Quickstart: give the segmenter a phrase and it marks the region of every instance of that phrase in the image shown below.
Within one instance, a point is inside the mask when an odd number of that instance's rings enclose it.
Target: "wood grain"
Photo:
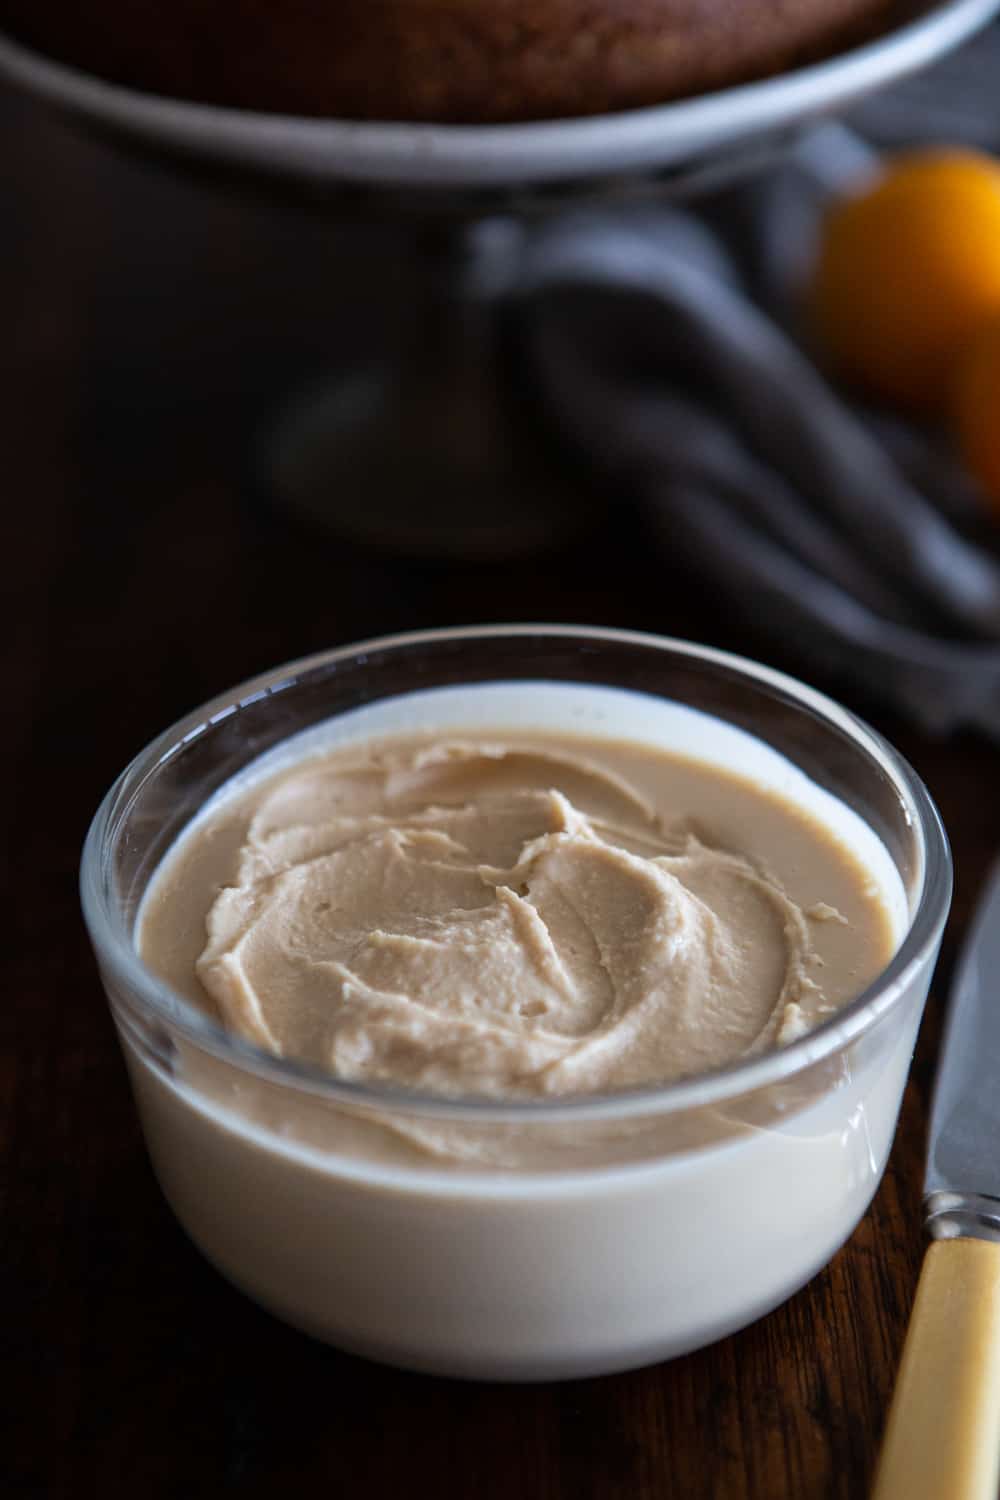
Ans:
[[[615,1378],[540,1387],[468,1386],[380,1369],[294,1335],[229,1288],[184,1239],[152,1180],[78,908],[75,873],[84,830],[103,790],[131,754],[175,716],[246,675],[309,650],[399,628],[524,617],[609,623],[686,635],[750,652],[762,649],[649,546],[622,498],[596,528],[552,557],[516,566],[419,566],[357,550],[298,527],[258,495],[249,462],[254,440],[289,391],[406,313],[406,287],[384,282],[377,244],[365,254],[378,295],[371,321],[343,298],[344,267],[357,264],[358,236],[285,208],[279,213],[122,162],[17,99],[0,99],[0,184],[7,230],[0,239],[0,446],[4,491],[3,772],[8,926],[0,1006],[0,1118],[5,1368],[13,1378],[2,1410],[5,1493],[12,1496],[406,1495],[418,1488],[443,1500],[661,1500],[671,1496],[726,1500],[857,1500],[869,1483],[923,1248],[919,1207],[923,1136],[944,977],[1000,832],[996,749],[976,739],[933,744],[872,703],[858,704],[913,761],[939,801],[958,856],[956,904],[888,1172],[869,1215],[833,1263],[783,1308],[737,1336],[674,1363]]]

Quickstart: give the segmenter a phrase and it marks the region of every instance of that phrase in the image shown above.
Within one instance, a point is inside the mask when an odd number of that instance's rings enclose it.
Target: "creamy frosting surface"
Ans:
[[[801,907],[760,860],[721,846],[660,807],[613,769],[569,748],[454,740],[341,751],[295,769],[264,788],[247,823],[231,881],[217,893],[207,917],[208,942],[194,967],[229,1028],[276,1054],[315,1063],[342,1077],[445,1093],[517,1098],[607,1090],[691,1075],[782,1044],[805,1031],[845,997],[826,993],[815,931],[846,921],[835,904],[815,899]]]

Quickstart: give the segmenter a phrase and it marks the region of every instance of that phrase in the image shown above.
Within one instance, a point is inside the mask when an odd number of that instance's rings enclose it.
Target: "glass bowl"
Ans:
[[[760,1317],[808,1281],[846,1240],[871,1201],[885,1165],[951,894],[951,857],[938,815],[923,785],[897,752],[860,720],[808,687],[762,666],[692,644],[615,630],[523,625],[412,634],[326,652],[252,680],[188,716],[139,754],[110,789],[88,832],[81,872],[83,910],[122,1045],[150,1155],[164,1192],[191,1238],[228,1278],[281,1318],[335,1345],[406,1367],[471,1378],[542,1379],[590,1375],[640,1366],[701,1346]],[[608,1094],[513,1102],[436,1098],[341,1080],[254,1049],[156,977],[137,956],[134,935],[142,898],[166,851],[219,789],[258,773],[296,736],[303,751],[318,738],[353,739],[397,729],[499,725],[563,729],[672,746],[776,788],[852,838],[864,857],[883,863],[899,890],[901,939],[889,965],[863,993],[811,1032],[778,1051],[672,1084]],[[445,1130],[462,1148],[446,1160],[421,1152],[420,1141]]]

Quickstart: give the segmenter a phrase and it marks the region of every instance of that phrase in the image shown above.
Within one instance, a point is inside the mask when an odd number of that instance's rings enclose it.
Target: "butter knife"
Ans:
[[[982,896],[956,972],[936,1078],[930,1124],[924,1199],[926,1226],[932,1238],[921,1273],[875,1480],[873,1500],[997,1500],[1000,1483],[1000,863],[996,864]]]

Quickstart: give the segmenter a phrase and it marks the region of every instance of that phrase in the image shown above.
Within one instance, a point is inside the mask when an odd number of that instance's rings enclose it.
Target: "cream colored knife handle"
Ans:
[[[997,1500],[1000,1477],[1000,1243],[966,1237],[934,1241],[927,1253],[920,1278],[875,1481],[873,1500]]]

